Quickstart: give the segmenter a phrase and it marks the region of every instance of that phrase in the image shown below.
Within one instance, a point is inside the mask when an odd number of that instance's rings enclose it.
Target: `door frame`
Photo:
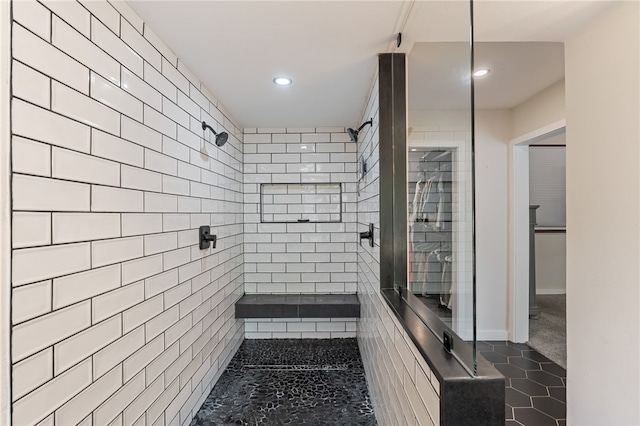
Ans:
[[[471,193],[471,155],[469,142],[461,139],[447,140],[418,140],[408,139],[407,147],[450,150],[452,154],[454,184],[458,184],[452,201],[456,207],[456,223],[452,230],[452,244],[455,255],[455,265],[452,271],[452,297],[455,314],[452,319],[452,329],[464,340],[473,340],[473,331],[474,321],[472,316],[473,306],[472,272],[467,268],[471,260],[469,256],[471,248],[463,245],[471,231],[471,203],[466,195]],[[460,287],[458,283],[470,284],[468,287]]]
[[[529,340],[529,145],[562,133],[566,131],[566,120],[562,119],[515,138],[509,141],[509,159],[508,163],[509,181],[509,209],[508,214],[509,230],[508,273],[508,337],[510,341],[523,343]]]

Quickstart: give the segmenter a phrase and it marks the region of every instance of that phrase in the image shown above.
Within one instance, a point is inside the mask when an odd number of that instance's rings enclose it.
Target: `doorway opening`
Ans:
[[[560,365],[566,368],[566,291],[564,286],[566,245],[565,240],[566,224],[551,220],[552,216],[565,213],[554,211],[549,216],[550,203],[549,198],[550,186],[563,184],[547,170],[536,170],[531,178],[530,161],[535,157],[534,164],[543,164],[535,168],[557,167],[559,159],[554,157],[562,152],[560,145],[564,145],[565,122],[562,120],[510,141],[510,200],[509,213],[510,219],[509,284],[511,297],[509,302],[510,339],[515,342],[526,342]],[[533,293],[537,298],[530,301],[530,289],[531,275],[530,242],[533,235],[537,267],[534,271],[536,289]],[[536,226],[530,227],[530,207],[533,201],[534,205],[545,204],[544,215]],[[546,188],[546,193],[538,188],[530,189],[531,183]],[[531,318],[536,316],[538,308],[540,313],[537,319]]]
[[[530,292],[531,296],[529,318],[529,345],[566,369],[566,151],[565,132],[558,134],[529,145],[529,195],[530,213],[535,212],[535,220],[530,227],[533,251],[530,279]]]

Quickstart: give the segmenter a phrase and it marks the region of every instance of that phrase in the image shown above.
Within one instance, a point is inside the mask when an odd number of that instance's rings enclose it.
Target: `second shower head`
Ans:
[[[202,128],[203,130],[207,129],[211,130],[216,137],[215,140],[215,144],[219,147],[221,147],[227,142],[228,138],[228,134],[227,132],[223,132],[217,133],[211,126],[207,125],[205,121],[202,121]]]
[[[372,125],[372,119],[368,120],[370,121],[367,121],[360,126],[357,130],[352,128],[347,128],[347,132],[352,142],[358,142],[358,135],[361,130],[367,125]]]

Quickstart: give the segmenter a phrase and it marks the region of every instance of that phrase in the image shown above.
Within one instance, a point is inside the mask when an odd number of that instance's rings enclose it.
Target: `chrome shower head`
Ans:
[[[219,147],[221,147],[227,142],[228,138],[228,133],[225,132],[217,133],[211,126],[207,125],[205,121],[202,121],[202,129],[204,130],[208,128],[216,136],[215,140],[215,144]]]
[[[358,142],[358,135],[361,130],[367,125],[372,125],[372,119],[370,119],[370,120],[364,123],[356,130],[352,128],[347,128],[347,132],[352,142]]]

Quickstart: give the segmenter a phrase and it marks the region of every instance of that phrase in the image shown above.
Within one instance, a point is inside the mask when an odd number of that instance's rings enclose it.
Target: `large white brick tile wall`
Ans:
[[[245,263],[245,293],[287,294],[340,293],[357,293],[357,248],[359,243],[356,228],[356,185],[357,179],[356,144],[351,142],[344,128],[339,127],[321,128],[257,128],[245,129],[244,139]],[[308,319],[302,322],[298,319],[248,320],[246,326],[246,338],[301,338],[355,337],[355,319]],[[278,185],[274,189],[283,191],[270,207],[283,214],[293,213],[302,218],[318,213],[335,213],[336,203],[322,203],[327,194],[313,193],[315,184],[340,184],[342,189],[342,214],[341,221],[329,223],[264,223],[261,211],[260,184]],[[305,210],[303,204],[314,210]],[[333,210],[321,210],[329,207]]]
[[[272,319],[245,319],[245,337],[251,339],[258,339],[285,338],[289,339],[300,338],[356,338],[357,318],[274,318]]]
[[[234,319],[234,303],[243,291],[243,169],[242,132],[210,93],[123,1],[13,1],[12,6],[12,162],[13,166],[12,303],[12,380],[13,424],[18,425],[187,425],[243,339],[244,323]],[[199,250],[197,227],[210,224],[219,241],[217,249]],[[211,144],[213,134],[201,130],[201,120],[230,135],[229,141],[222,149]]]
[[[358,145],[358,157],[363,156],[367,160],[368,172],[358,185],[358,225],[361,231],[366,230],[369,223],[375,223],[376,246],[372,248],[366,244],[358,247],[358,291],[361,304],[361,317],[357,327],[357,336],[378,423],[382,425],[439,425],[439,382],[402,327],[380,293],[379,213],[380,209],[379,194],[378,86],[376,80],[369,98],[363,121],[373,116],[373,125],[362,138]]]

